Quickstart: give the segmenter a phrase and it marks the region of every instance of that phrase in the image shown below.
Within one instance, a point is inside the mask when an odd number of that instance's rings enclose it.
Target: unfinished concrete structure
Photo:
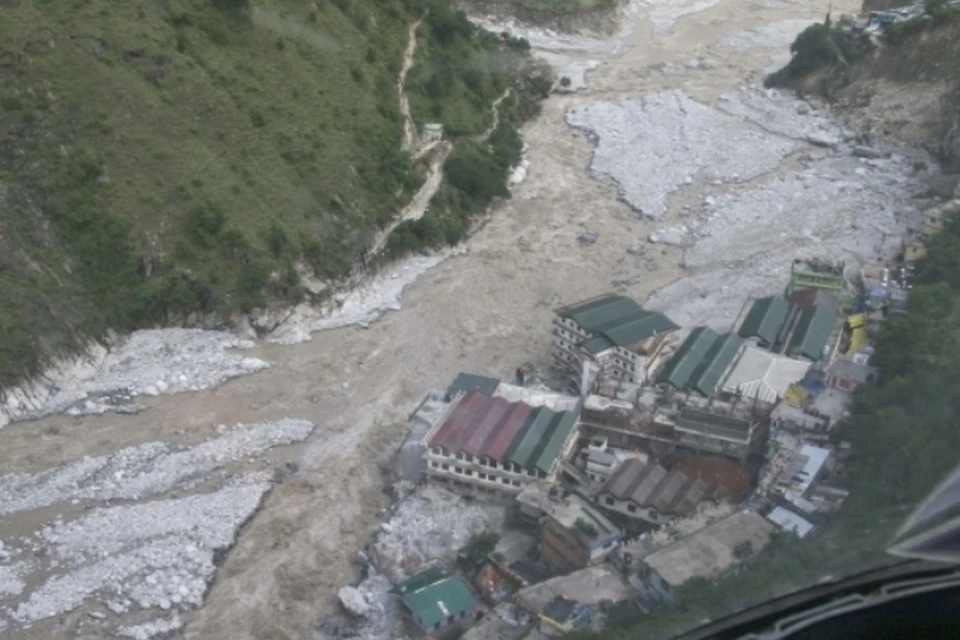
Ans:
[[[755,412],[756,404],[746,399],[736,398],[728,402],[717,399],[696,401],[688,397],[669,397],[647,388],[647,406],[642,395],[636,405],[591,395],[585,399],[580,416],[580,435],[585,438],[603,440],[607,446],[623,449],[640,449],[659,455],[666,455],[682,449],[694,452],[720,454],[744,464],[751,454],[759,450],[765,438],[767,421],[762,415]]]
[[[559,569],[565,571],[583,568],[602,559],[614,549],[617,542],[624,537],[624,532],[617,527],[583,496],[573,493],[561,498],[557,497],[547,501],[543,506],[545,514],[541,519],[540,528],[540,549],[541,555]]]
[[[521,401],[511,402],[501,397],[490,397],[477,388],[465,393],[459,392],[446,413],[425,436],[427,477],[459,493],[480,497],[503,498],[515,496],[528,484],[539,479],[551,481],[556,478],[561,461],[570,454],[576,440],[576,414],[568,411],[555,411],[543,406],[535,408]]]
[[[611,378],[633,381],[645,379],[645,358],[656,354],[663,346],[665,336],[678,327],[662,313],[645,310],[635,301],[622,295],[606,294],[557,310],[554,324],[553,355],[556,366],[570,375],[571,387],[581,391],[595,380]]]

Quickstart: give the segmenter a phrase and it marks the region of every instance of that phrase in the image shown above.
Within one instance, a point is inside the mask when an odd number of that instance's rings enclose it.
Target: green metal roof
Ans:
[[[739,328],[738,335],[743,338],[758,337],[766,343],[772,345],[775,341],[779,330],[787,316],[789,309],[789,305],[783,297],[777,296],[772,296],[755,300],[749,312]]]
[[[658,383],[667,383],[679,389],[685,389],[696,368],[718,336],[715,331],[707,327],[696,327],[690,334],[680,347],[666,364],[656,379]]]
[[[494,392],[499,385],[501,381],[489,377],[466,373],[459,373],[453,382],[447,389],[447,394],[452,396],[461,391],[466,393],[475,389],[487,396],[492,396]]]
[[[688,387],[693,389],[708,397],[713,394],[724,373],[738,353],[744,341],[734,333],[727,333],[716,338],[693,372],[688,383]]]
[[[462,613],[473,610],[477,603],[476,599],[462,579],[455,575],[447,575],[443,569],[435,567],[415,576],[390,591],[401,595],[422,626],[427,629],[446,620],[450,616],[458,616]],[[439,573],[440,578],[434,581]]]
[[[555,412],[545,407],[539,407],[530,414],[525,424],[517,433],[504,455],[504,461],[518,465],[526,469],[535,469],[547,473],[576,422],[576,415],[570,412]]]
[[[444,568],[440,566],[433,566],[409,578],[405,581],[391,589],[390,592],[400,595],[405,595],[423,588],[450,576],[449,572]]]
[[[570,318],[588,333],[597,334],[594,338],[587,340],[582,346],[591,353],[598,353],[613,346],[625,346],[647,338],[663,331],[675,329],[676,325],[662,313],[644,310],[637,302],[626,296],[611,294],[562,309],[557,313],[562,317]],[[600,336],[606,340],[599,340]]]
[[[825,307],[815,306],[803,310],[792,334],[788,348],[788,354],[801,354],[815,361],[822,359],[823,355],[823,350],[829,339],[836,320],[835,314]]]
[[[643,314],[643,310],[637,302],[632,299],[622,295],[610,294],[596,298],[561,309],[558,313],[560,316],[572,319],[587,332],[596,332],[598,327],[619,319],[631,317],[639,312]]]
[[[580,345],[587,353],[594,355],[615,347],[616,345],[604,336],[600,335],[589,339]]]
[[[526,466],[547,473],[559,454],[563,445],[576,423],[576,415],[569,412],[559,412],[553,416],[545,434],[535,448]]]

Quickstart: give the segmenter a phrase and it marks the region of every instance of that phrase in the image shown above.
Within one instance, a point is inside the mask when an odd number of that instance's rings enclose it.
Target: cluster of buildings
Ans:
[[[881,322],[903,304],[909,283],[887,271],[849,268],[844,264],[796,261],[784,293],[747,301],[733,325],[723,331],[707,326],[682,329],[662,313],[645,309],[627,296],[608,294],[556,310],[553,328],[554,389],[544,386],[541,374],[528,364],[518,370],[518,384],[462,372],[444,392],[433,393],[413,417],[420,425],[411,438],[418,481],[439,485],[470,499],[495,500],[510,505],[511,527],[532,533],[536,550],[520,558],[493,560],[474,578],[431,568],[396,589],[420,631],[435,635],[482,619],[464,638],[521,638],[522,633],[561,634],[586,625],[623,606],[637,615],[672,598],[675,589],[694,577],[711,578],[760,552],[777,530],[808,537],[844,502],[843,462],[851,453],[848,445],[829,445],[828,436],[859,386],[875,379],[870,338]]]

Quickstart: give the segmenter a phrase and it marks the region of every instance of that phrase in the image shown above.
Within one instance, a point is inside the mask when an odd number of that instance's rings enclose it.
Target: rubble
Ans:
[[[12,564],[0,564],[0,598],[5,599],[18,596],[24,589],[26,585],[22,577],[28,570],[28,565],[24,562],[16,562]]]
[[[184,624],[177,613],[169,618],[162,618],[136,625],[119,627],[116,631],[117,635],[138,640],[148,640],[162,634],[169,634],[182,628]]]
[[[367,617],[373,608],[366,598],[364,594],[355,587],[349,586],[343,586],[338,593],[338,597],[342,605],[350,614],[361,617]]]
[[[44,581],[39,574],[30,577],[38,583],[27,600],[10,606],[9,617],[23,625],[73,610],[95,595],[111,599],[131,599],[142,608],[200,606],[209,582],[215,573],[214,551],[232,546],[238,528],[257,508],[271,485],[261,481],[228,486],[214,492],[177,499],[160,500],[139,505],[99,508],[78,519],[44,528],[34,543],[34,550],[43,549],[45,557],[61,567]]]
[[[119,450],[115,454],[93,458],[88,457],[33,474],[13,474],[0,477],[0,516],[43,507],[67,500],[141,499],[167,491],[190,481],[198,482],[207,478],[211,472],[229,462],[256,456],[271,448],[302,441],[312,433],[314,424],[301,420],[281,420],[247,427],[240,425],[231,432],[193,447],[179,448],[171,444],[155,442]]]
[[[784,157],[799,147],[800,143],[756,128],[744,120],[692,99],[680,91],[667,91],[635,100],[622,100],[618,102],[595,102],[567,111],[566,120],[571,127],[584,131],[596,141],[596,148],[590,169],[597,179],[614,183],[627,205],[657,220],[665,214],[669,195],[693,181],[739,181],[753,178],[776,169]]]
[[[370,555],[377,570],[395,583],[401,582],[430,562],[437,561],[452,563],[459,549],[468,542],[472,535],[487,530],[501,531],[505,523],[506,507],[477,501],[468,501],[446,490],[428,485],[419,492],[407,498],[396,506],[387,528],[383,530],[372,545]]]
[[[254,343],[227,332],[172,328],[137,331],[109,349],[95,344],[86,354],[51,368],[39,379],[6,391],[0,404],[0,429],[11,420],[40,417],[72,409],[72,415],[106,412],[118,405],[128,411],[132,410],[131,402],[98,401],[95,396],[114,396],[130,398],[140,395],[162,395],[213,388],[232,378],[257,372],[270,366],[264,360],[229,353],[227,349],[251,349]],[[91,405],[77,404],[93,396]]]
[[[659,243],[668,245],[681,246],[687,244],[689,231],[686,225],[671,227],[665,227],[648,235],[648,242],[655,244]]]
[[[827,259],[844,259],[852,264],[893,257],[900,249],[900,235],[910,219],[921,215],[909,195],[909,160],[870,166],[851,156],[835,156],[807,163],[805,170],[765,180],[751,189],[710,196],[706,222],[692,228],[693,243],[684,253],[683,264],[691,273],[651,294],[644,306],[668,312],[673,320],[687,326],[705,324],[726,332],[747,298],[779,292],[788,278],[791,259],[817,256]]]

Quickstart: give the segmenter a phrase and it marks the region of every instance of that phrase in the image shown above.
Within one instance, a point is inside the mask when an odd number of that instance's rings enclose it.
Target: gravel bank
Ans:
[[[269,366],[265,361],[227,352],[228,349],[251,349],[255,343],[225,332],[175,328],[137,331],[109,350],[96,345],[88,356],[74,359],[52,368],[41,379],[6,391],[0,403],[0,429],[12,420],[41,417],[70,409],[73,415],[102,413],[119,406],[125,410],[135,409],[129,399],[139,395],[154,396],[206,389],[218,386],[229,379],[263,370]]]
[[[776,169],[784,157],[799,148],[799,143],[768,132],[753,125],[743,118],[729,115],[691,98],[679,91],[667,91],[639,99],[614,102],[594,102],[567,111],[566,120],[571,127],[585,132],[597,146],[590,168],[597,178],[615,185],[624,201],[640,213],[659,220],[666,213],[668,196],[684,186],[699,182],[725,182],[747,180]]]
[[[13,474],[0,477],[0,515],[7,515],[67,501],[124,499],[135,500],[162,493],[192,481],[198,482],[208,478],[212,472],[230,462],[260,455],[270,448],[302,441],[313,431],[315,425],[303,420],[283,420],[247,427],[240,426],[223,436],[189,448],[158,442],[122,449],[111,455],[83,459],[34,474]]]

